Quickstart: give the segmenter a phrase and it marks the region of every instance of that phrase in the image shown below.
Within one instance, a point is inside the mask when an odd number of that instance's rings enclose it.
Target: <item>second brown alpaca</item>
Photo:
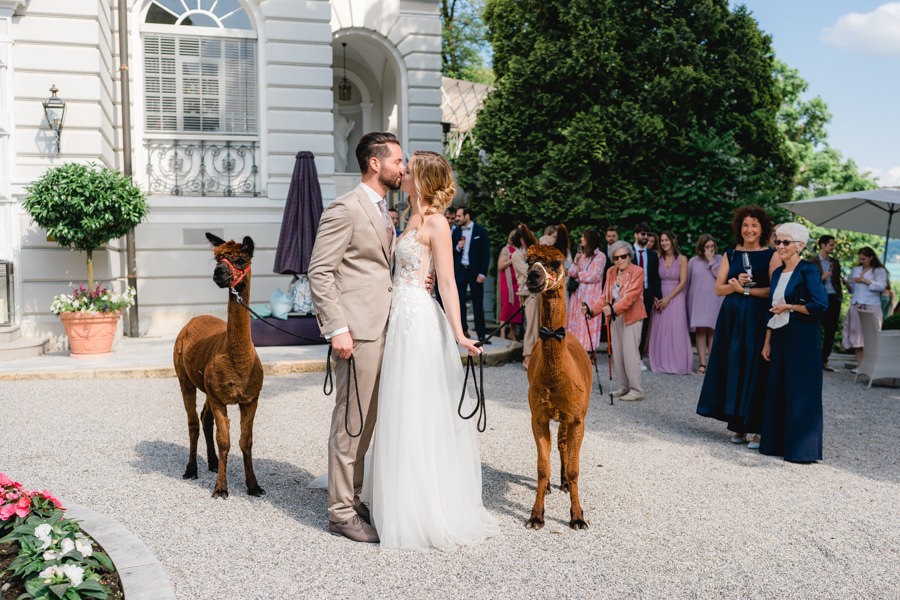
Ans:
[[[551,246],[534,245],[529,248],[527,286],[530,293],[539,295],[529,301],[539,301],[541,335],[532,352],[528,368],[529,396],[532,429],[538,452],[538,476],[535,504],[525,526],[538,529],[544,526],[544,496],[550,492],[550,468],[551,434],[549,425],[551,420],[558,420],[558,447],[561,465],[560,489],[570,494],[570,528],[583,529],[588,527],[579,498],[580,450],[584,435],[585,419],[589,404],[593,377],[589,358],[576,337],[565,331],[566,313],[564,257],[559,250]]]

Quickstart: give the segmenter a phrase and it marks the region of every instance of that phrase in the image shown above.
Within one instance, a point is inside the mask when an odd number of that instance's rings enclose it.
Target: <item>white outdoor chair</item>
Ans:
[[[859,315],[863,337],[863,358],[857,369],[858,373],[853,381],[857,381],[860,375],[865,375],[868,379],[867,387],[871,387],[873,380],[889,378],[893,379],[900,378],[900,331],[879,331],[878,321],[875,313],[870,311],[859,311]]]

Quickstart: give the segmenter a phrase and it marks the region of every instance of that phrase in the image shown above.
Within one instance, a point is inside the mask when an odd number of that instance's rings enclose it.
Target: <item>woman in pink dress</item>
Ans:
[[[689,327],[695,334],[699,365],[695,373],[701,374],[705,373],[710,348],[719,311],[725,297],[716,294],[715,289],[716,278],[722,261],[722,256],[718,254],[715,240],[708,234],[702,234],[696,243],[695,254],[688,263],[688,293],[687,298]]]
[[[577,290],[570,296],[567,313],[567,330],[575,336],[588,353],[596,350],[600,337],[600,324],[599,319],[594,322],[588,336],[588,326],[581,309],[583,302],[591,306],[598,303],[603,294],[602,282],[606,264],[606,257],[601,248],[601,237],[593,228],[586,228],[581,238],[582,251],[577,253],[567,275],[579,283]],[[595,356],[591,355],[592,362]]]
[[[693,357],[688,324],[685,289],[687,282],[687,258],[679,251],[676,238],[671,231],[663,231],[659,237],[659,271],[661,283],[662,298],[654,300],[654,310],[649,339],[649,353],[651,371],[676,374],[688,374],[692,372]]]
[[[517,312],[520,306],[517,277],[512,264],[512,257],[518,251],[516,241],[518,229],[514,229],[509,234],[507,244],[500,252],[497,268],[500,294],[499,314],[501,323],[505,322]],[[523,320],[521,311],[512,318],[509,325],[499,334],[505,339],[517,341],[516,328]]]

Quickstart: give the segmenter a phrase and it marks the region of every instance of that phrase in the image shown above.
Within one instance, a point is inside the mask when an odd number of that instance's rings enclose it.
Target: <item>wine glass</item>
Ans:
[[[753,281],[753,270],[752,265],[750,261],[748,253],[744,252],[742,255],[742,259],[743,269],[748,276],[749,280],[746,285],[746,287],[755,287],[756,284]]]

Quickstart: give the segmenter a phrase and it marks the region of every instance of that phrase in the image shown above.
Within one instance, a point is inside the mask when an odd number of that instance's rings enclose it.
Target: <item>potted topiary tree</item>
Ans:
[[[133,304],[136,290],[129,288],[119,294],[94,283],[93,252],[112,240],[122,237],[142,221],[147,211],[144,195],[130,177],[109,168],[73,163],[68,163],[50,169],[26,188],[27,196],[22,204],[33,220],[63,247],[84,251],[87,256],[87,288],[82,286],[71,294],[58,295],[54,300],[50,310],[59,315],[66,329],[72,356],[107,353],[111,350],[121,310]]]

